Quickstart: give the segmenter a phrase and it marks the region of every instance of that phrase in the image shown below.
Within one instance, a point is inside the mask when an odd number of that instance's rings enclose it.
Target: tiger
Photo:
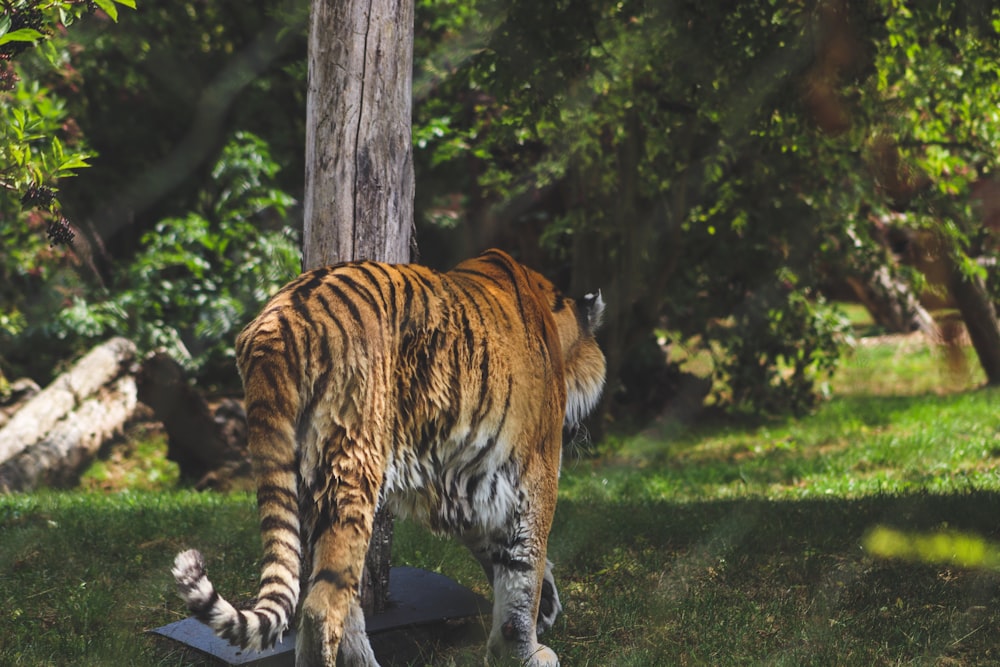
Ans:
[[[579,425],[599,400],[605,382],[606,360],[595,338],[605,307],[599,291],[578,301],[563,295],[547,278],[493,248],[443,273],[418,265],[358,261],[307,271],[281,289],[236,338],[237,365],[244,385],[249,448],[255,475],[263,553],[257,599],[251,608],[238,610],[216,592],[197,549],[177,554],[172,570],[179,592],[191,613],[235,646],[259,650],[273,646],[290,626],[303,591],[295,649],[297,667],[337,664],[378,666],[367,637],[358,588],[377,509],[382,506],[463,542],[482,565],[493,590],[492,625],[487,641],[487,659],[512,659],[533,667],[558,666],[556,653],[537,641],[562,609],[546,550],[556,504],[564,432]]]

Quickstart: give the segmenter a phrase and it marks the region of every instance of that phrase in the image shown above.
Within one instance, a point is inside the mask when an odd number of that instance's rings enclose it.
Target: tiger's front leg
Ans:
[[[536,626],[536,633],[540,636],[554,625],[556,619],[562,611],[562,607],[552,571],[553,565],[551,561],[546,558],[544,575],[540,597]],[[470,550],[482,566],[492,588],[494,582],[494,568],[491,558],[491,550],[489,545],[470,545]]]
[[[494,596],[492,627],[488,642],[489,655],[496,659],[515,658],[516,664],[534,667],[556,667],[559,663],[557,656],[552,650],[538,642],[538,612],[545,565],[544,553],[536,555],[528,553],[535,550],[526,545],[506,546],[497,546],[494,552],[493,580]]]
[[[487,553],[492,569],[492,581],[494,592],[492,629],[489,637],[487,663],[489,658],[516,659],[516,664],[531,667],[557,667],[559,663],[557,656],[551,649],[537,641],[539,631],[539,614],[547,572],[546,554],[548,533],[555,507],[555,488],[549,493],[541,492],[533,498],[522,497],[520,511],[510,520],[506,534],[495,535],[493,540],[477,549],[482,555],[481,561]],[[550,618],[541,620],[543,626],[551,622]],[[550,580],[549,585],[553,596],[555,589]]]

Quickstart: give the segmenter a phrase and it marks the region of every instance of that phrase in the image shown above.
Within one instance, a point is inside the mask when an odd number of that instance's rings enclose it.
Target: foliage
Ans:
[[[745,4],[731,14],[687,6],[655,7],[637,4],[565,3],[532,31],[521,31],[528,7],[515,1],[503,23],[495,27],[489,47],[454,74],[461,86],[480,90],[471,128],[458,130],[471,140],[467,152],[483,160],[475,174],[491,215],[513,215],[523,229],[532,230],[553,256],[570,262],[571,281],[581,290],[610,284],[610,346],[627,352],[666,316],[666,325],[711,348],[722,345],[718,374],[734,401],[764,410],[808,407],[816,371],[829,369],[830,363],[813,357],[835,358],[837,345],[814,345],[804,355],[810,362],[792,364],[795,390],[785,391],[759,375],[775,378],[796,340],[774,341],[782,334],[805,333],[805,340],[832,340],[829,318],[813,317],[808,308],[778,308],[790,288],[785,304],[805,304],[816,286],[805,278],[803,258],[815,244],[816,215],[801,190],[781,182],[790,174],[804,171],[768,130],[775,107],[795,98],[791,66],[801,61],[808,17],[800,10],[767,16],[768,7]],[[446,133],[434,148],[432,163],[443,163],[453,144]],[[425,105],[432,122],[442,117],[446,97]],[[760,37],[748,32],[750,25],[765,27]],[[712,326],[737,317],[736,326]]]
[[[294,137],[302,123],[283,114],[297,102],[281,78],[257,76],[262,69],[287,66],[285,50],[299,39],[305,3],[268,3],[250,8],[243,3],[148,3],[124,25],[115,25],[114,5],[108,0],[98,3],[46,3],[46,11],[60,5],[77,13],[97,8],[99,20],[86,23],[68,39],[50,39],[43,54],[60,68],[48,90],[35,83],[18,85],[37,94],[17,96],[44,106],[46,124],[35,133],[80,160],[93,152],[83,143],[82,134],[100,151],[99,169],[59,189],[52,206],[67,206],[86,220],[73,250],[48,246],[36,233],[45,216],[5,216],[2,270],[13,279],[0,282],[0,331],[6,371],[32,375],[43,381],[57,362],[106,334],[131,334],[143,348],[166,346],[201,376],[232,379],[233,369],[228,357],[234,333],[272,291],[299,270],[296,230],[284,228],[293,200],[278,181],[299,170],[279,170],[268,144],[239,128],[264,127],[273,138],[283,118]],[[46,73],[41,58],[25,62],[36,80]],[[281,162],[287,163],[290,142],[284,142]],[[64,101],[52,91],[69,93]]]
[[[415,134],[420,170],[451,193],[462,182],[466,201],[441,194],[423,203],[430,225],[469,219],[450,235],[481,245],[498,242],[526,249],[539,242],[577,292],[605,286],[611,311],[607,336],[612,376],[629,367],[628,356],[644,350],[651,331],[664,326],[715,352],[722,394],[739,406],[764,412],[808,409],[838,355],[839,318],[827,316],[817,297],[822,287],[859,267],[886,264],[877,226],[893,211],[907,211],[910,223],[944,229],[967,271],[982,271],[969,258],[989,248],[983,227],[970,213],[970,188],[976,179],[996,172],[995,135],[998,131],[997,10],[985,4],[972,8],[926,3],[671,3],[576,1],[547,4],[479,1],[482,17],[432,21],[445,44],[418,61],[437,88],[417,105]],[[633,378],[622,375],[612,385],[626,391]],[[795,347],[801,341],[805,352],[796,360]]]
[[[820,298],[831,284],[893,261],[880,236],[888,219],[936,236],[968,275],[982,276],[1000,294],[1000,279],[988,262],[997,252],[995,232],[983,226],[972,192],[997,175],[999,14],[990,3],[876,2],[676,2],[572,0],[540,4],[526,0],[422,0],[416,4],[414,135],[419,243],[424,261],[441,267],[491,244],[506,247],[577,294],[603,287],[610,307],[603,342],[610,358],[610,404],[640,403],[644,418],[684,403],[675,396],[681,364],[658,347],[656,331],[667,330],[711,357],[716,398],[746,413],[813,410],[845,340],[840,319]],[[25,355],[48,314],[73,306],[50,331],[92,333],[120,325],[133,284],[153,285],[148,275],[125,278],[123,267],[147,261],[161,224],[166,241],[196,256],[197,235],[219,233],[200,200],[215,160],[238,129],[263,137],[282,169],[273,187],[295,195],[301,188],[305,77],[305,1],[189,3],[152,0],[126,22],[91,21],[81,26],[66,76],[46,90],[74,90],[44,133],[58,137],[67,156],[87,153],[76,125],[101,156],[101,166],[59,188],[58,202],[82,213],[90,252],[73,255],[47,248],[37,232],[47,221],[37,213],[4,228],[0,283],[0,329],[5,355]],[[202,330],[222,335],[235,311],[228,300],[156,289],[181,305],[143,314],[152,324],[129,323],[149,343],[190,344],[194,362],[207,361],[205,343],[164,319],[209,303],[219,307]]]
[[[92,155],[74,120],[70,117],[63,94],[71,89],[72,71],[68,64],[70,46],[63,32],[86,14],[99,11],[117,21],[118,5],[135,8],[135,0],[50,0],[13,0],[0,5],[0,221],[0,342],[21,335],[29,326],[30,312],[56,307],[62,297],[57,291],[72,275],[73,265],[79,262],[68,248],[76,232],[63,213],[59,183],[88,165]]]
[[[162,347],[203,378],[231,377],[234,367],[232,346],[237,332],[275,291],[300,271],[301,264],[296,232],[283,223],[294,200],[272,184],[280,168],[271,157],[265,142],[250,133],[238,132],[212,170],[210,186],[201,193],[199,208],[184,217],[164,219],[142,237],[141,249],[113,287],[97,294],[75,296],[70,307],[61,312],[53,332],[62,337],[71,335],[97,340],[114,333],[130,337],[144,351]]]
[[[247,131],[264,138],[282,170],[276,177],[279,188],[297,197],[302,188],[305,103],[305,24],[309,4],[302,0],[267,0],[263,2],[149,0],[142,3],[142,11],[115,25],[88,25],[74,35],[77,40],[72,63],[79,73],[78,94],[70,101],[71,109],[92,146],[104,157],[98,169],[83,174],[65,189],[64,198],[94,223],[86,232],[104,250],[93,258],[97,270],[106,278],[135,252],[141,238],[163,219],[181,217],[198,208],[200,193],[222,151],[237,131]]]
[[[815,384],[816,378],[829,377],[835,369],[846,328],[843,318],[835,311],[827,307],[821,295],[810,299],[800,292],[788,289],[754,295],[752,305],[735,313],[729,325],[720,325],[721,331],[714,336],[725,351],[717,361],[715,368],[720,380],[732,392],[727,401],[734,406],[754,412],[780,413],[788,410],[799,411],[814,407],[818,397]]]
[[[0,337],[17,336],[26,326],[25,310],[42,296],[40,286],[60,274],[60,269],[72,261],[66,250],[50,246],[44,230],[55,230],[62,217],[53,183],[58,179],[72,175],[74,170],[85,165],[86,148],[76,139],[66,140],[64,131],[67,121],[65,106],[50,90],[35,82],[18,81],[12,90],[0,94],[0,155],[0,172],[3,180],[0,192],[0,214],[5,222],[0,228]]]
[[[74,175],[77,170],[87,166],[87,152],[74,146],[79,138],[68,134],[63,126],[66,119],[64,102],[34,80],[26,85],[11,61],[30,47],[43,42],[42,61],[55,71],[65,65],[67,44],[65,39],[53,38],[59,30],[71,25],[85,14],[99,9],[113,20],[118,18],[117,4],[135,9],[135,0],[57,0],[45,2],[38,0],[15,0],[4,3],[0,15],[0,170],[0,185],[10,193],[18,193],[24,208],[38,208],[58,215],[59,207],[55,185],[59,179]],[[50,227],[50,237],[56,236]]]

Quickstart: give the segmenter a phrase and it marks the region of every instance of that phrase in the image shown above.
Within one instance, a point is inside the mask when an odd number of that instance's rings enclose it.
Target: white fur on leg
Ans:
[[[551,649],[537,642],[537,621],[531,603],[530,591],[538,583],[533,572],[514,569],[498,568],[495,570],[494,587],[493,625],[488,642],[489,652],[492,656],[504,659],[516,658],[526,667],[559,667],[558,657]]]
[[[343,636],[339,649],[338,664],[347,667],[379,667],[366,632],[364,615],[357,596],[351,604],[345,623]]]
[[[553,565],[551,561],[546,560],[542,591],[542,595],[536,629],[537,634],[540,635],[545,631],[552,627],[558,615],[562,611],[562,607],[552,572]],[[549,596],[548,590],[552,591]],[[552,605],[547,609],[548,604]]]

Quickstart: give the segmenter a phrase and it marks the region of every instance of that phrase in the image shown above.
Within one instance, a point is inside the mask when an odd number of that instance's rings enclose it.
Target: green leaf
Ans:
[[[118,18],[118,10],[113,0],[95,0],[95,2],[113,21],[117,22]]]
[[[88,156],[84,155],[71,155],[58,166],[59,171],[63,171],[89,167],[90,165],[87,161]]]
[[[28,28],[22,28],[0,36],[0,45],[12,42],[33,42],[44,37],[42,33],[36,30]]]

